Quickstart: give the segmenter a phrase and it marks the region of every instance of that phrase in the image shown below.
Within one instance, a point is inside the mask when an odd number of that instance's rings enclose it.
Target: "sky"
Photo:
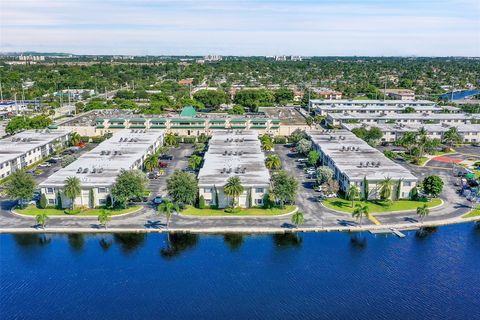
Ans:
[[[210,54],[251,56],[256,55],[353,56],[480,56],[480,0],[289,0],[205,0],[4,0],[0,0],[0,52],[36,51],[41,52],[66,52],[78,54],[169,55],[201,55]]]

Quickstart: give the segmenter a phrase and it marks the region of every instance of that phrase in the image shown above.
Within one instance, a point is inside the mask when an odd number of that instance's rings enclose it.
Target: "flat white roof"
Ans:
[[[265,156],[261,149],[261,144],[258,138],[258,132],[250,130],[220,130],[214,132],[209,144],[208,150],[204,157],[204,165],[199,172],[198,177],[200,186],[212,186],[223,187],[230,176],[238,176],[244,187],[253,187],[257,186],[268,187],[270,183],[270,175],[268,170],[265,166]]]
[[[61,169],[53,174],[39,185],[42,187],[63,187],[66,178],[74,176],[80,179],[82,187],[108,187],[114,184],[116,178],[122,169],[128,170],[133,168],[137,162],[141,160],[153,147],[152,147],[156,141],[160,140],[164,133],[163,130],[130,130],[128,129],[117,132],[109,139],[101,143],[94,149],[84,154],[71,164],[66,167]]]
[[[344,99],[334,100],[312,99],[310,101],[311,103],[327,105],[404,105],[408,106],[419,105],[436,105],[436,103],[432,101],[426,100],[352,100]]]
[[[480,119],[480,114],[464,114],[452,113],[454,114],[444,113],[425,114],[419,113],[403,113],[381,114],[383,115],[375,114],[369,114],[357,113],[353,114],[337,113],[331,113],[327,116],[333,119],[368,119],[389,120],[387,119],[396,120],[410,120],[408,119],[417,120],[463,120]]]
[[[448,130],[452,127],[457,127],[458,132],[462,133],[473,132],[480,132],[480,124],[451,124],[453,125],[441,124],[385,124],[373,124],[369,125],[365,124],[343,124],[342,126],[350,131],[355,128],[366,127],[364,128],[377,127],[383,132],[391,131],[398,132],[413,132],[423,128],[429,132],[444,132]]]
[[[402,179],[410,181],[414,181],[418,179],[408,170],[402,166],[385,157],[382,152],[372,147],[349,131],[345,130],[325,130],[321,131],[313,131],[307,132],[314,144],[325,154],[332,160],[337,169],[345,175],[351,181],[362,181],[365,176],[368,180],[377,181],[389,177],[395,180]]]
[[[60,129],[43,129],[41,130],[27,130],[5,138],[0,140],[0,163],[4,163],[13,160],[30,151],[48,144],[57,139],[69,134],[72,130]]]

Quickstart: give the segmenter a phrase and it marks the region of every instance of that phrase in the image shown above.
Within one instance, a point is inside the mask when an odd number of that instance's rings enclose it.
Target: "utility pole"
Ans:
[[[384,91],[384,95],[383,99],[385,102],[386,96],[387,82],[387,80],[385,80]]]

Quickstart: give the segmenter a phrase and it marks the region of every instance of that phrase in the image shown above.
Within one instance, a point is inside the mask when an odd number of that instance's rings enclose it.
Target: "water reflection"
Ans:
[[[301,246],[303,242],[303,238],[297,233],[287,233],[283,234],[274,234],[272,237],[274,243],[276,248],[283,249],[291,247],[299,247]]]
[[[51,237],[46,235],[47,234],[15,234],[14,233],[13,238],[17,245],[21,246],[22,247],[33,247],[40,246],[38,247],[49,245],[51,242]]]
[[[85,244],[85,238],[84,234],[79,233],[75,233],[73,234],[68,234],[68,242],[70,246],[71,249],[75,252],[79,253],[82,251],[83,251]]]
[[[113,240],[111,239],[102,238],[101,240],[100,238],[99,244],[100,246],[105,252],[108,251],[113,244]]]
[[[362,250],[366,248],[368,244],[368,237],[361,233],[355,233],[351,235],[350,242],[351,247],[355,249]]]
[[[429,237],[431,235],[437,232],[437,227],[423,227],[425,228],[420,228],[420,229],[416,231],[415,235],[417,239],[425,239]]]
[[[115,243],[119,244],[122,252],[128,254],[133,252],[139,248],[144,244],[146,238],[146,234],[142,233],[117,233],[119,234],[114,234],[114,239]]]
[[[199,237],[197,234],[184,233],[172,233],[167,235],[167,247],[160,250],[160,254],[163,258],[168,259],[174,258],[179,256],[185,251],[189,249],[193,249],[197,245]]]
[[[224,235],[224,242],[228,247],[231,251],[236,251],[240,249],[244,241],[243,235],[242,234],[234,233],[229,233]]]

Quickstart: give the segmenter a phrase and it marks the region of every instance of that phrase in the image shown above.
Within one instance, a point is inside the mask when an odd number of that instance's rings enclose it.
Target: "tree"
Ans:
[[[418,189],[415,185],[410,191],[409,195],[411,200],[416,201],[418,200]]]
[[[457,127],[451,127],[444,133],[443,138],[443,143],[448,144],[446,145],[452,146],[454,145],[462,142],[462,138],[458,131]]]
[[[72,163],[76,160],[75,156],[71,155],[67,155],[63,157],[61,161],[61,166],[64,167],[65,167]]]
[[[227,196],[232,198],[232,207],[235,207],[236,203],[236,199],[243,193],[244,189],[244,188],[241,183],[240,178],[236,176],[231,176],[227,181],[227,182],[224,187],[224,192]]]
[[[80,134],[76,133],[78,132],[73,132],[70,136],[70,145],[76,145],[80,143],[81,142],[81,138]]]
[[[274,144],[272,138],[266,134],[261,137],[261,146],[262,150],[267,151],[269,151],[273,149],[274,148]]]
[[[393,180],[389,177],[385,177],[381,182],[380,180],[379,186],[380,198],[383,200],[387,200],[391,198],[393,185]]]
[[[57,192],[56,199],[56,208],[60,210],[63,209],[62,198],[60,192]]]
[[[410,113],[414,113],[416,112],[415,108],[414,108],[410,106],[406,107],[403,111],[403,113],[408,113],[406,114]]]
[[[418,207],[417,208],[416,213],[420,217],[422,224],[424,219],[429,213],[429,209],[427,205],[427,204],[422,205],[424,206]]]
[[[172,211],[174,211],[178,213],[180,210],[180,206],[177,204],[173,202],[168,199],[165,199],[158,207],[158,214],[160,215],[165,214],[166,216],[167,223],[166,224],[168,230],[169,222],[171,217]]]
[[[145,170],[149,171],[150,172],[155,169],[159,167],[158,156],[155,154],[150,154],[145,158],[144,163]]]
[[[97,218],[100,224],[104,226],[105,229],[107,229],[107,224],[110,220],[111,222],[111,212],[106,210],[102,209],[99,214]]]
[[[202,194],[199,198],[198,203],[198,208],[200,209],[204,209],[205,207],[205,199],[203,195]]]
[[[364,205],[360,204],[357,203],[352,213],[352,217],[356,218],[359,222],[360,223],[360,227],[362,226],[363,216],[368,216],[368,209],[369,211],[368,205]]]
[[[304,216],[302,212],[298,211],[293,215],[292,214],[291,221],[294,225],[295,223],[296,228],[297,228],[302,224],[304,223]]]
[[[175,203],[192,205],[195,201],[198,193],[198,184],[195,175],[185,172],[179,170],[175,170],[173,174],[167,179],[167,192],[170,197]]]
[[[306,120],[306,124],[310,127],[313,125],[314,121],[315,120],[311,117],[307,117]]]
[[[347,190],[347,194],[346,192],[347,198],[349,200],[351,200],[351,206],[353,209],[354,205],[354,200],[359,196],[360,192],[360,191],[357,185],[353,184],[351,184]]]
[[[328,193],[334,193],[336,194],[339,190],[339,185],[338,181],[337,181],[333,179],[328,179],[326,183],[326,188]]]
[[[214,185],[214,197],[215,205],[218,209],[219,204],[219,200],[218,191],[216,185]]]
[[[203,160],[204,159],[200,156],[196,155],[191,155],[188,161],[188,166],[193,170],[197,170],[200,166]]]
[[[207,108],[215,108],[215,109],[219,108],[221,104],[225,104],[227,101],[227,96],[225,92],[220,90],[199,90],[193,95],[194,99],[200,102]]]
[[[321,166],[316,169],[316,176],[317,184],[320,185],[321,185],[332,179],[334,174],[332,169],[326,166]]]
[[[230,114],[237,115],[241,115],[245,114],[245,110],[243,106],[239,105],[235,105],[231,108],[233,109],[228,110],[229,115]]]
[[[72,176],[66,178],[65,183],[63,188],[63,192],[67,198],[69,198],[71,202],[71,208],[73,211],[74,207],[74,204],[75,200],[81,193],[81,183],[79,178],[77,177]]]
[[[424,192],[428,195],[430,195],[433,197],[438,197],[438,195],[442,192],[444,183],[442,179],[438,176],[434,175],[430,176],[428,176],[424,179],[422,184]]]
[[[45,209],[47,205],[47,199],[44,193],[42,193],[41,196],[38,207],[41,209]]]
[[[47,221],[48,223],[49,218],[46,212],[40,212],[35,216],[36,222],[39,225],[44,229],[46,225]]]
[[[289,137],[289,141],[294,144],[296,144],[301,140],[307,138],[306,132],[300,129],[297,129],[293,131]]]
[[[145,174],[139,170],[122,170],[120,174],[117,176],[116,181],[111,191],[112,196],[114,200],[114,205],[117,205],[122,208],[126,207],[128,201],[132,199],[142,199],[147,189],[149,181]]]
[[[33,196],[34,191],[36,187],[36,182],[31,175],[27,174],[24,170],[20,170],[11,174],[9,179],[6,185],[5,194],[13,200],[30,200]],[[20,201],[20,205],[23,206],[23,203]]]
[[[266,157],[265,162],[266,167],[270,170],[275,170],[280,168],[281,166],[281,162],[279,156],[275,154],[271,154]]]
[[[282,170],[277,174],[274,175],[271,180],[271,194],[274,198],[279,204],[283,208],[286,203],[291,203],[295,201],[297,194],[299,186],[297,181],[294,176],[289,176],[286,172]]]
[[[277,90],[274,93],[275,102],[283,106],[287,105],[289,102],[293,101],[294,97],[294,94],[292,90],[285,88],[281,88]]]
[[[296,145],[296,148],[297,152],[304,155],[308,154],[312,147],[312,141],[308,140],[304,138],[305,139],[301,139]]]
[[[177,140],[174,134],[172,133],[167,133],[165,136],[164,140],[164,144],[168,146],[173,146],[177,144]]]
[[[320,158],[320,154],[315,150],[311,150],[308,154],[308,161],[307,161],[310,166],[316,166],[317,163]]]
[[[89,191],[89,204],[90,208],[95,208],[95,197],[93,188],[92,187]]]
[[[363,183],[363,191],[364,201],[368,201],[369,195],[370,193],[368,180],[367,180],[366,176],[364,176]]]
[[[269,92],[263,89],[244,89],[246,90],[241,90],[236,93],[234,99],[234,103],[241,105],[244,107],[249,108],[253,112],[257,112],[259,106],[272,106],[274,100],[274,96]]]

